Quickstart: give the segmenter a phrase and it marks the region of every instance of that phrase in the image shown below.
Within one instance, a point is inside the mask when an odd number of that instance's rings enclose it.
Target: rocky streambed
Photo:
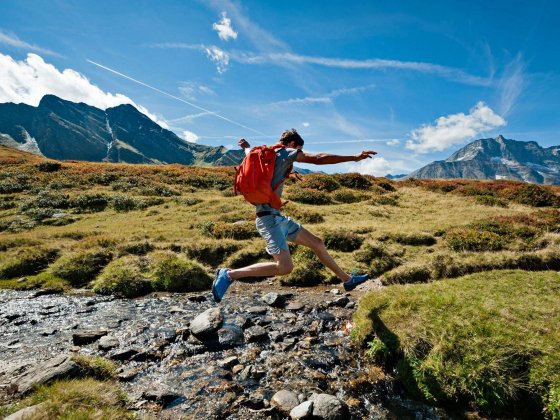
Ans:
[[[311,415],[322,418],[446,418],[439,410],[402,399],[393,388],[393,380],[381,374],[375,376],[364,364],[359,350],[352,346],[349,334],[352,328],[352,314],[356,304],[354,296],[326,288],[300,289],[275,288],[268,281],[256,284],[237,284],[220,305],[214,304],[209,293],[153,295],[133,300],[97,296],[85,291],[61,295],[51,295],[34,292],[0,291],[0,393],[3,404],[37,383],[61,376],[72,376],[71,354],[95,355],[114,360],[119,366],[118,377],[129,398],[129,408],[164,419],[191,418],[229,418],[234,419],[277,418],[305,418]]]

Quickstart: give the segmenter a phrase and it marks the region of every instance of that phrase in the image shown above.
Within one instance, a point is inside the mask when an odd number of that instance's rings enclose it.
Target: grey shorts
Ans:
[[[266,249],[269,254],[273,255],[277,255],[283,250],[288,250],[288,241],[293,241],[301,228],[301,225],[290,218],[279,214],[272,215],[268,215],[256,218],[256,227],[260,235],[266,242]]]

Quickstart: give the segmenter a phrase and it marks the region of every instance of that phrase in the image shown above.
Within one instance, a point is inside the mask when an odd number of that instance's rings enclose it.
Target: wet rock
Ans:
[[[174,314],[181,313],[185,313],[186,311],[182,308],[178,306],[173,306],[169,308],[169,313]]]
[[[298,301],[293,301],[288,304],[285,309],[289,311],[293,311],[296,312],[302,310],[305,306],[302,302]]]
[[[181,395],[171,390],[167,389],[163,389],[157,388],[159,389],[150,389],[143,392],[142,397],[149,401],[153,401],[159,404],[164,408],[177,399],[181,397]]]
[[[135,356],[141,352],[141,349],[133,348],[127,348],[129,349],[124,349],[117,351],[109,356],[110,359],[119,361],[123,361],[128,360]]]
[[[327,394],[312,394],[308,401],[313,402],[313,416],[325,420],[340,420],[346,418],[348,415],[348,408],[345,403],[333,395]]]
[[[192,334],[196,336],[202,336],[211,334],[215,332],[219,329],[223,322],[223,317],[220,307],[211,308],[198,315],[191,323],[190,328]]]
[[[235,376],[236,375],[245,369],[245,366],[241,364],[238,364],[232,367],[232,372]]]
[[[327,312],[320,312],[316,315],[322,320],[327,321],[333,321],[337,318],[331,313]]]
[[[227,324],[218,331],[218,339],[219,345],[221,349],[227,349],[239,347],[244,344],[244,333],[242,329],[236,325],[231,324]]]
[[[58,294],[62,294],[64,290],[57,288],[46,288],[37,291],[30,295],[31,298],[36,298],[41,296]]]
[[[46,329],[41,332],[40,335],[44,336],[48,336],[53,335],[58,332],[57,331],[56,329]]]
[[[66,355],[60,355],[41,363],[40,363],[15,380],[12,384],[19,394],[24,394],[36,387],[50,382],[56,380],[66,378],[74,378],[82,376],[82,369]]]
[[[191,296],[187,297],[188,300],[192,302],[203,302],[207,300],[207,298],[203,295],[194,295],[196,296]]]
[[[339,289],[335,288],[334,288],[330,290],[330,293],[334,295],[338,295],[342,293],[341,292]]]
[[[356,304],[357,303],[353,301],[349,301],[346,305],[345,308],[347,309],[351,309],[355,308]]]
[[[285,303],[285,299],[284,296],[277,294],[279,293],[270,292],[263,296],[262,300],[267,304],[270,306],[275,307],[283,307]]]
[[[262,315],[267,313],[268,312],[268,308],[264,306],[252,306],[246,309],[247,314],[248,313],[258,315]]]
[[[262,326],[256,325],[245,330],[245,336],[248,343],[255,342],[259,342],[268,339],[268,335],[266,331]]]
[[[138,369],[134,368],[129,368],[131,369],[126,369],[117,375],[117,377],[120,381],[127,382],[132,380],[138,373]]]
[[[18,283],[22,283],[27,281],[29,279],[26,277],[22,277],[18,279],[17,282]]]
[[[23,314],[19,313],[12,313],[14,314],[9,314],[5,315],[5,319],[6,319],[10,322],[23,316]]]
[[[299,405],[299,401],[296,394],[294,392],[286,390],[281,390],[275,393],[270,402],[271,406],[278,408],[279,411],[284,414],[289,414],[292,409],[298,405]]]
[[[98,329],[94,330],[84,330],[77,332],[72,335],[73,345],[86,345],[95,342],[108,333],[106,329]]]
[[[239,363],[239,359],[235,356],[232,356],[225,359],[218,361],[218,366],[225,369],[230,369]]]
[[[116,337],[110,336],[104,336],[99,340],[98,347],[99,349],[105,351],[115,348],[119,346],[119,341]]]
[[[343,297],[336,298],[333,302],[333,303],[335,306],[344,307],[349,303],[349,299],[345,296],[341,296]]]
[[[292,409],[289,414],[292,420],[297,420],[310,418],[313,413],[313,407],[314,403],[311,401],[305,401]]]

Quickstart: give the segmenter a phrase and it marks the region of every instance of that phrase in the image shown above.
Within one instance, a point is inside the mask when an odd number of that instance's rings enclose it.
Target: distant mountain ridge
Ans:
[[[0,144],[39,154],[49,158],[60,160],[76,160],[158,164],[167,163],[178,163],[188,165],[205,165],[218,166],[239,164],[244,157],[243,150],[228,150],[224,147],[213,147],[186,142],[170,131],[161,127],[131,105],[121,105],[104,110],[82,103],[76,103],[62,99],[53,95],[45,95],[37,107],[22,104],[6,103],[0,104]]]
[[[560,146],[554,146],[547,148],[543,148],[533,141],[526,142],[507,139],[500,135],[495,138],[480,139],[472,142],[454,153],[444,161],[435,161],[409,174],[408,177],[421,178],[460,178],[483,179],[506,179],[543,184],[560,185]]]

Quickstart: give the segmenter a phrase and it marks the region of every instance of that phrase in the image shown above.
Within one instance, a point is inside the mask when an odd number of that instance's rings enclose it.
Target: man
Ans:
[[[266,250],[273,258],[275,262],[259,263],[237,269],[222,268],[218,270],[212,287],[212,293],[216,302],[220,302],[232,282],[240,278],[249,277],[268,277],[288,274],[294,269],[288,245],[288,241],[311,248],[322,263],[335,273],[342,282],[345,290],[350,291],[368,279],[367,275],[351,275],[341,269],[329,254],[322,240],[290,218],[281,215],[280,211],[266,204],[256,205],[256,226],[259,233],[266,242]],[[290,173],[294,162],[308,163],[317,165],[334,164],[346,162],[355,162],[372,157],[377,152],[371,151],[362,151],[359,155],[347,156],[328,154],[308,154],[301,151],[304,141],[296,131],[292,129],[282,133],[279,143],[285,147],[276,151],[276,157],[272,183],[274,187],[280,185],[276,191],[277,196],[281,197],[283,188],[282,183]],[[250,146],[246,140],[242,139],[238,143],[248,154]]]

